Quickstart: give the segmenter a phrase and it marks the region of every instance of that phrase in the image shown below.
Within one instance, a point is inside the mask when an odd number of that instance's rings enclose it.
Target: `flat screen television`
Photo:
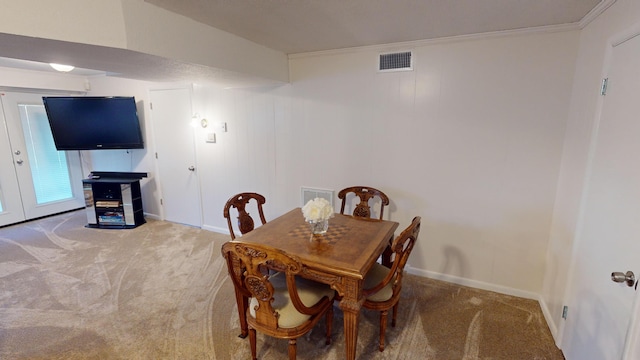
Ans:
[[[43,97],[43,101],[57,150],[91,150],[114,149],[143,149],[144,145],[134,97]]]

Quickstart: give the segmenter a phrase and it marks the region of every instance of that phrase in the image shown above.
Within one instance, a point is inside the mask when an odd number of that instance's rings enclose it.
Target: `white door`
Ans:
[[[625,273],[630,270],[640,277],[640,37],[637,36],[614,47],[608,73],[608,83],[598,127],[595,131],[593,154],[585,196],[585,205],[579,234],[574,266],[571,296],[562,347],[567,360],[593,359],[622,359],[636,295],[635,284],[631,288],[624,283],[614,283],[611,278],[613,272]]]
[[[55,147],[42,101],[42,95],[23,93],[6,93],[0,95],[0,125],[0,165],[2,170],[0,176],[0,226],[74,209],[84,207],[84,198],[82,188],[79,152],[56,151]]]
[[[191,89],[173,89],[171,90],[153,90],[150,95],[152,110],[151,115],[155,137],[157,163],[160,182],[164,220],[200,227],[202,222],[200,193],[196,166],[195,145],[194,139],[195,131],[192,122]]]

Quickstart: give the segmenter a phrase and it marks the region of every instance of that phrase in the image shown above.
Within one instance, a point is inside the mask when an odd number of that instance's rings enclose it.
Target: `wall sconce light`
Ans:
[[[208,125],[208,120],[204,118],[200,120],[200,124],[202,128],[206,128]]]
[[[192,116],[190,124],[191,127],[196,128],[198,124],[199,115],[200,114],[196,113],[193,115]]]

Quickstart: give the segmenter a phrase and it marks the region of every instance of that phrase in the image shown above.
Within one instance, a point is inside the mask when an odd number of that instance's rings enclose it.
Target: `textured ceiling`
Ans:
[[[578,22],[598,4],[601,0],[145,0],[146,2],[263,45],[290,54],[427,39],[574,23]]]

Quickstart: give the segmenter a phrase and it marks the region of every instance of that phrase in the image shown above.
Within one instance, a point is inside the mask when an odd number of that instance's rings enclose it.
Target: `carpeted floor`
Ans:
[[[232,287],[219,248],[228,236],[168,222],[150,220],[139,228],[127,230],[87,229],[85,211],[77,211],[0,229],[0,359],[250,359],[248,339],[238,339],[239,327]],[[360,321],[357,359],[563,359],[562,353],[555,345],[537,302],[408,275],[403,290],[397,327],[387,329],[387,349],[382,353],[377,351],[378,313],[364,311]],[[336,306],[332,345],[324,346],[323,322],[309,335],[298,341],[298,359],[344,359],[341,312]],[[263,359],[287,359],[287,342],[258,334],[258,358]]]

